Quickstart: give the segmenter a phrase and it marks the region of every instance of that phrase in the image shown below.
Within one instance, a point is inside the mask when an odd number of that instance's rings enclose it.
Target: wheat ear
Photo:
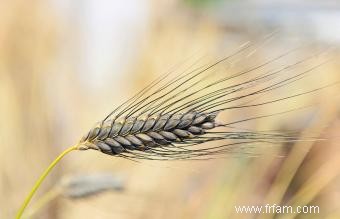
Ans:
[[[246,44],[230,55],[213,62],[198,66],[194,66],[178,74],[169,73],[162,75],[134,96],[118,107],[97,124],[82,138],[78,144],[66,150],[54,160],[37,181],[18,212],[16,219],[20,219],[30,200],[45,178],[57,163],[68,153],[74,150],[83,150],[92,149],[100,151],[106,154],[121,157],[132,160],[140,159],[155,160],[209,159],[232,152],[235,148],[243,150],[247,146],[253,147],[260,144],[278,144],[300,140],[315,140],[315,138],[299,139],[297,134],[293,133],[286,134],[273,131],[266,131],[243,129],[233,126],[240,123],[282,114],[293,110],[246,118],[234,121],[218,121],[216,118],[220,112],[235,109],[240,110],[282,102],[304,95],[311,94],[320,90],[340,83],[339,82],[303,92],[286,95],[281,98],[262,101],[261,97],[265,94],[296,83],[321,66],[323,63],[303,68],[305,62],[317,58],[317,53],[293,63],[286,63],[284,67],[272,69],[276,62],[290,54],[293,50],[259,64],[225,74],[228,71],[218,72],[218,66],[240,55],[248,58],[247,51],[252,50],[252,45]],[[200,146],[207,142],[214,142],[214,145]],[[298,66],[299,70],[295,71]]]

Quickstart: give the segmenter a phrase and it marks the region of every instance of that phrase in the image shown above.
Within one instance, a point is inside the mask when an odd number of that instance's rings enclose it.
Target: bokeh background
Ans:
[[[100,120],[116,106],[156,77],[187,58],[207,50],[221,47],[234,49],[248,41],[255,41],[268,34],[277,32],[270,45],[263,48],[245,62],[267,58],[275,52],[288,50],[292,44],[309,43],[314,46],[301,50],[299,54],[312,54],[318,48],[332,48],[331,62],[303,82],[294,86],[295,90],[307,90],[340,80],[340,68],[337,48],[340,43],[340,4],[336,1],[317,1],[203,0],[132,0],[121,1],[87,0],[82,1],[50,0],[1,0],[0,8],[0,218],[13,218],[22,201],[41,172],[62,150],[76,142],[95,122]],[[284,146],[284,157],[270,152],[259,156],[237,155],[229,158],[206,161],[156,162],[144,161],[137,163],[95,152],[75,152],[67,156],[57,167],[39,190],[31,204],[42,203],[31,218],[67,219],[72,218],[120,218],[124,219],[145,218],[155,219],[192,218],[210,219],[229,218],[340,218],[340,168],[339,137],[340,130],[339,109],[339,85],[321,91],[316,94],[303,96],[297,100],[277,106],[250,109],[247,113],[271,112],[278,109],[283,110],[313,104],[312,110],[297,110],[287,117],[273,117],[250,123],[251,128],[266,128],[286,130],[300,130],[303,135],[311,135],[331,139],[326,141],[290,143]],[[76,199],[61,195],[46,198],[46,194],[58,187],[60,180],[68,176],[99,174],[112,174],[120,178],[123,189],[101,193],[93,196]],[[320,205],[320,214],[236,214],[234,205],[260,205],[268,203],[282,205]],[[292,92],[292,87],[280,92]]]

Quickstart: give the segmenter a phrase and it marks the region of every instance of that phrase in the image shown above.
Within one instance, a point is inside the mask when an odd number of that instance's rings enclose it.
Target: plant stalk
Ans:
[[[37,181],[24,201],[22,205],[18,211],[16,217],[14,218],[19,219],[22,217],[22,216],[27,206],[31,200],[33,196],[44,180],[59,161],[67,154],[72,151],[77,150],[78,150],[78,144],[67,149],[60,154],[48,167],[43,173]]]

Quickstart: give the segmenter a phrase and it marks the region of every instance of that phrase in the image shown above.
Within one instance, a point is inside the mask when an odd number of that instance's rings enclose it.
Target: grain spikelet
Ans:
[[[220,68],[229,63],[237,56],[249,57],[244,53],[249,53],[256,45],[246,44],[230,55],[212,63],[196,67],[192,66],[185,71],[178,74],[172,72],[161,76],[133,97],[114,110],[103,120],[97,123],[79,142],[83,149],[94,149],[110,155],[114,155],[130,159],[168,160],[189,159],[208,159],[231,152],[233,148],[241,148],[246,145],[267,144],[276,144],[288,141],[294,141],[299,138],[293,133],[289,135],[271,131],[235,130],[232,125],[247,121],[275,115],[267,115],[243,119],[238,121],[228,122],[219,120],[218,116],[221,112],[233,109],[243,109],[271,104],[315,92],[325,87],[287,95],[281,98],[258,101],[262,95],[296,83],[325,63],[317,59],[321,53],[287,64],[282,67],[267,71],[269,66],[290,55],[294,50],[285,53],[264,62],[234,73],[230,73],[224,68],[221,72]],[[316,58],[318,64],[304,68],[304,64]],[[205,147],[200,147],[203,143],[215,142]],[[226,140],[236,141],[228,144]]]

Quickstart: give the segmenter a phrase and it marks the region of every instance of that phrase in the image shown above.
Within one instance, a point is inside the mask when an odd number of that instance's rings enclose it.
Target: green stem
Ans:
[[[23,218],[26,219],[32,218],[36,213],[52,201],[58,197],[61,193],[61,189],[57,186],[58,187],[54,187],[50,190],[42,195],[31,207],[27,209],[23,215]]]
[[[35,193],[42,183],[46,177],[54,167],[65,155],[74,150],[77,150],[78,148],[78,144],[67,149],[60,154],[48,167],[43,173],[40,177],[36,182],[32,189],[26,198],[18,212],[17,211],[16,219],[20,219],[21,218],[23,214],[25,209],[29,203]]]

